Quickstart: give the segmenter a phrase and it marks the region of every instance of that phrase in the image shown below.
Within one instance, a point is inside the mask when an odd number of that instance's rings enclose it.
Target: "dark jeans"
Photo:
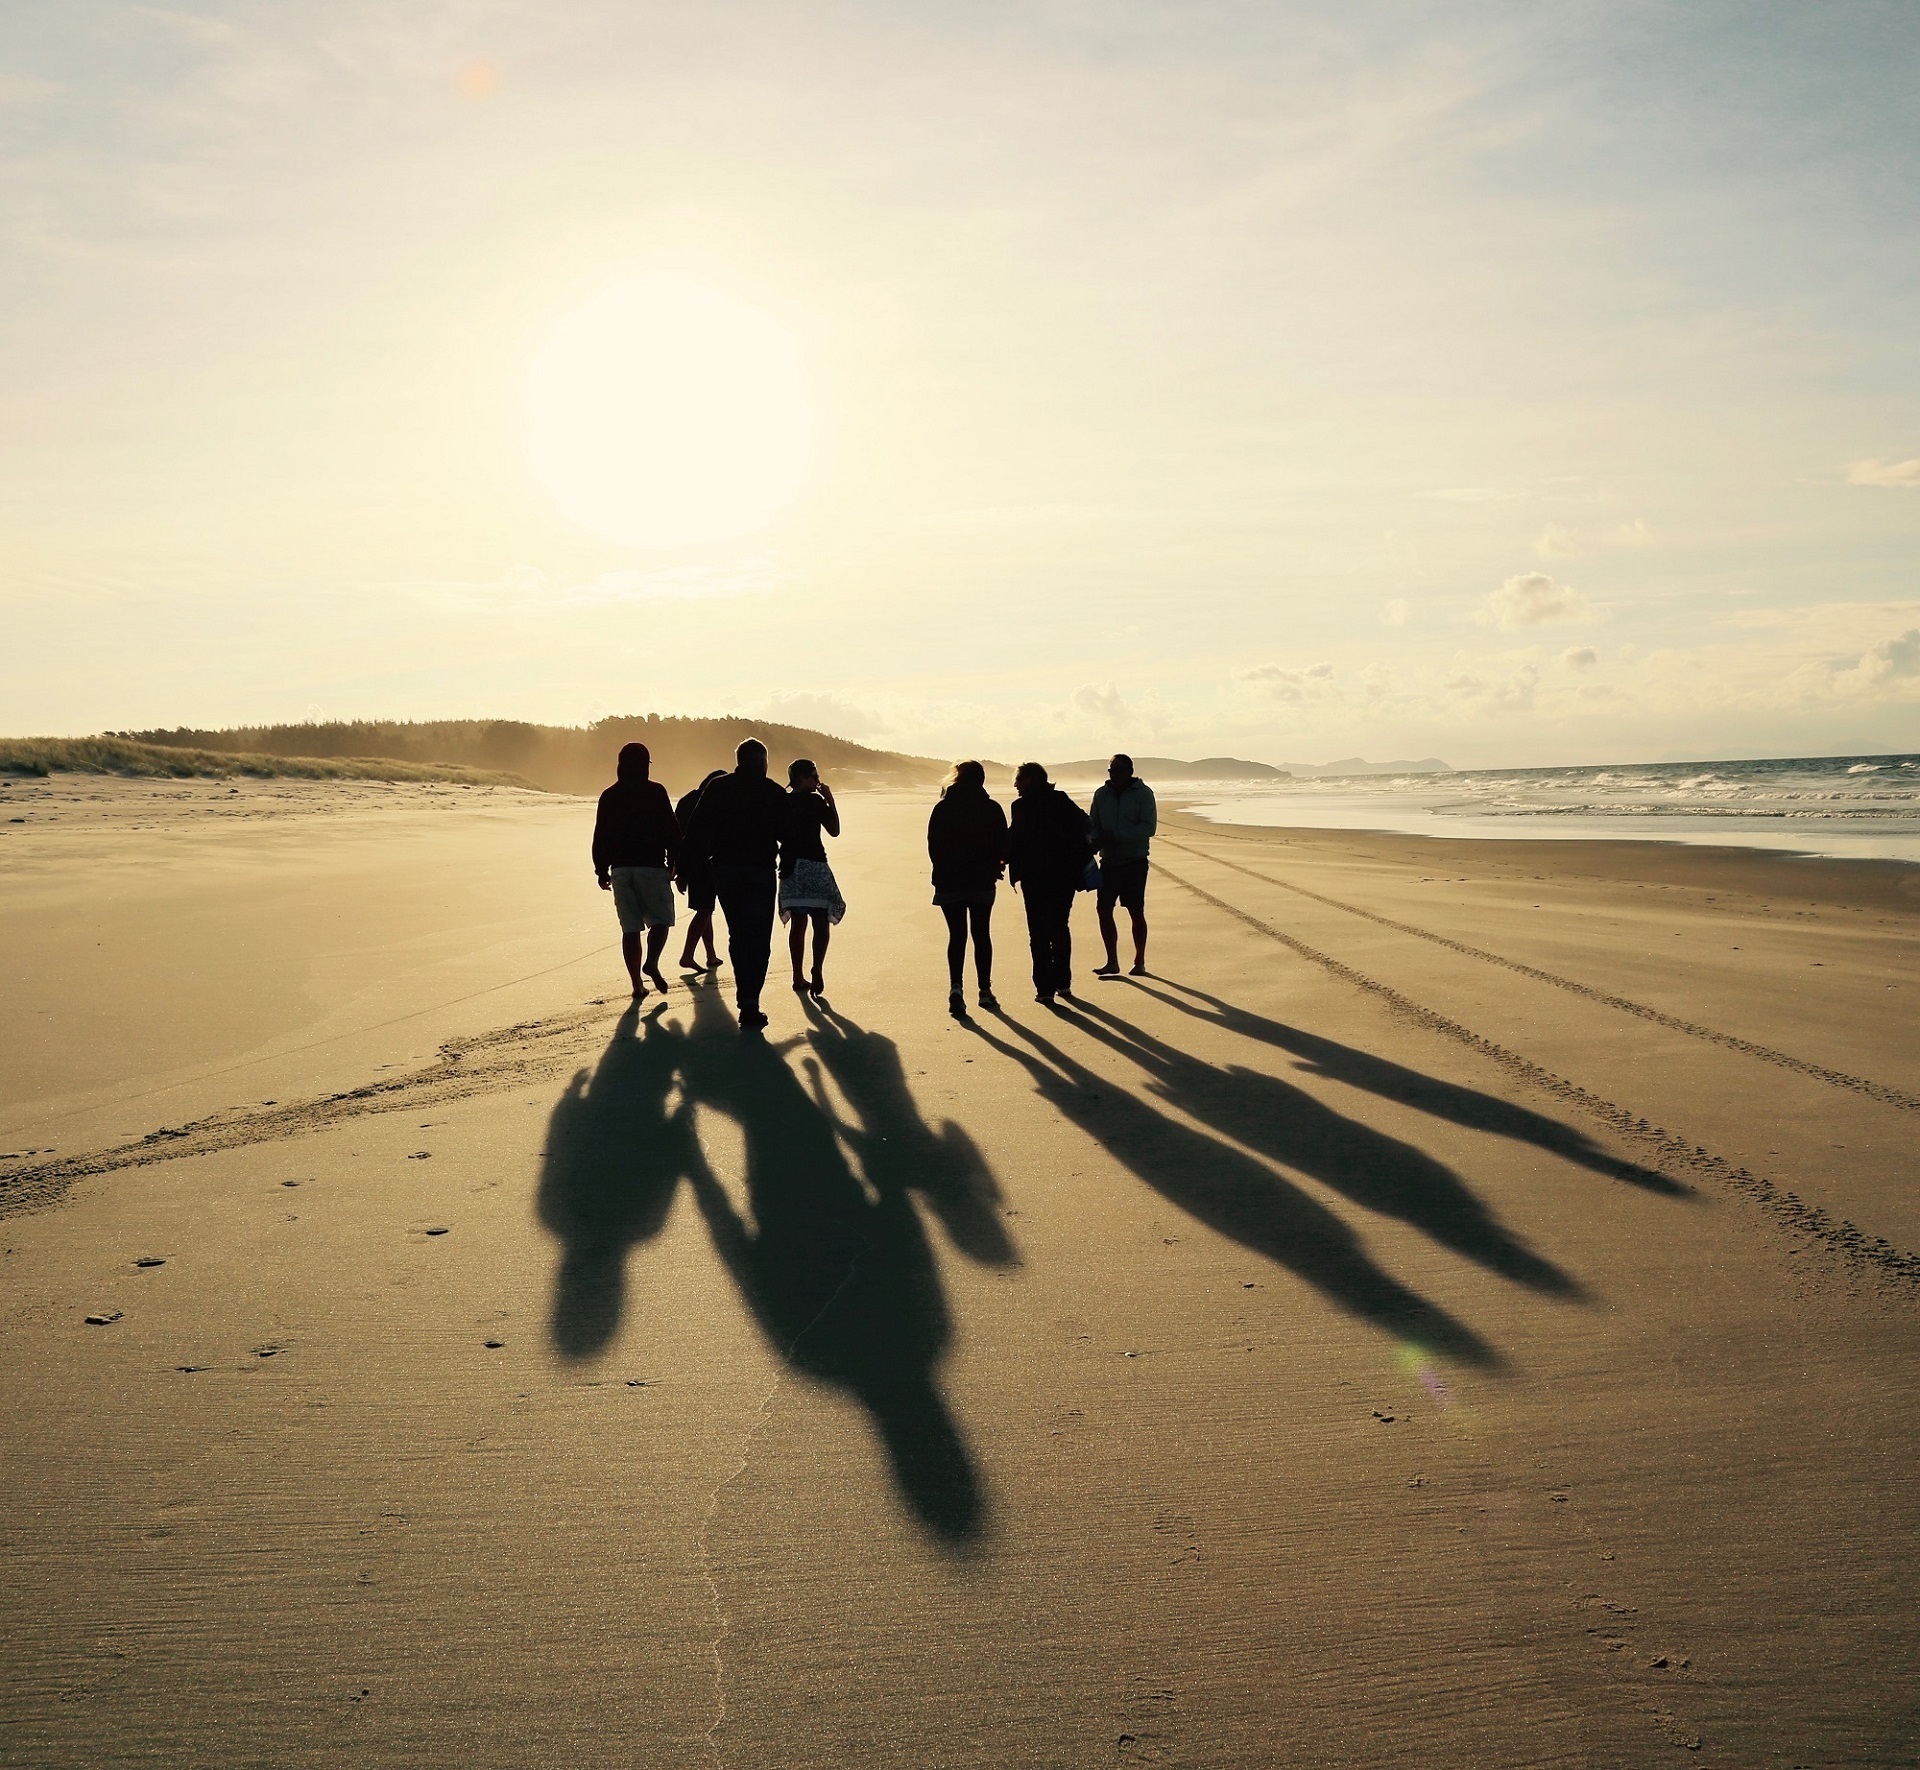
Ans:
[[[1071,984],[1071,947],[1070,918],[1075,892],[1073,883],[1026,879],[1021,884],[1029,932],[1035,993],[1049,995],[1067,992]]]
[[[742,1010],[757,1009],[768,968],[776,904],[777,876],[774,866],[713,865],[712,875],[718,901],[727,923],[729,960],[733,970],[737,1003]]]

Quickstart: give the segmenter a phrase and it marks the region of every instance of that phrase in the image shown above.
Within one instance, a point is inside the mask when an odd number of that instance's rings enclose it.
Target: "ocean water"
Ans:
[[[1168,785],[1162,796],[1180,798],[1192,813],[1223,823],[1387,831],[1448,838],[1657,840],[1784,850],[1825,857],[1887,859],[1920,863],[1920,755],[1901,755],[1473,771],[1446,774],[1327,778],[1276,783]]]

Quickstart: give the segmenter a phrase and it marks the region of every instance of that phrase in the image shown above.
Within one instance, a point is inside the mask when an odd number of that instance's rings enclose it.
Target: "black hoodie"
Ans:
[[[1015,798],[1011,816],[1009,879],[1014,882],[1057,887],[1079,887],[1091,854],[1088,814],[1062,790],[1050,783],[1036,793]]]

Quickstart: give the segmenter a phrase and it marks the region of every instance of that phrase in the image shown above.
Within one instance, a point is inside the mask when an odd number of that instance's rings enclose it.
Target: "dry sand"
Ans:
[[[1920,1760],[1914,1679],[1919,871],[1641,845],[1495,844],[1211,828],[1171,815],[1155,859],[1153,980],[1095,984],[1084,899],[1080,1001],[1056,1014],[1031,1003],[1017,898],[999,912],[1001,1016],[951,1023],[912,800],[852,798],[837,863],[853,910],[833,945],[831,1009],[810,1013],[776,981],[768,1040],[742,1039],[710,986],[635,1016],[584,855],[590,804],[484,789],[54,780],[0,792],[0,1321],[7,1392],[0,1512],[0,1761],[18,1765],[1095,1766],[1891,1764]]]

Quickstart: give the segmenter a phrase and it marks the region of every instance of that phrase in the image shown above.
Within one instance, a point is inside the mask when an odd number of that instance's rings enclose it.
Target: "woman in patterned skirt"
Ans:
[[[794,990],[824,996],[824,957],[830,941],[830,927],[844,917],[846,906],[826,858],[823,836],[839,837],[841,824],[834,796],[811,760],[797,759],[789,765],[788,827],[782,838],[778,903],[780,918],[788,924]],[[813,965],[810,979],[802,975],[808,926],[813,931]]]

